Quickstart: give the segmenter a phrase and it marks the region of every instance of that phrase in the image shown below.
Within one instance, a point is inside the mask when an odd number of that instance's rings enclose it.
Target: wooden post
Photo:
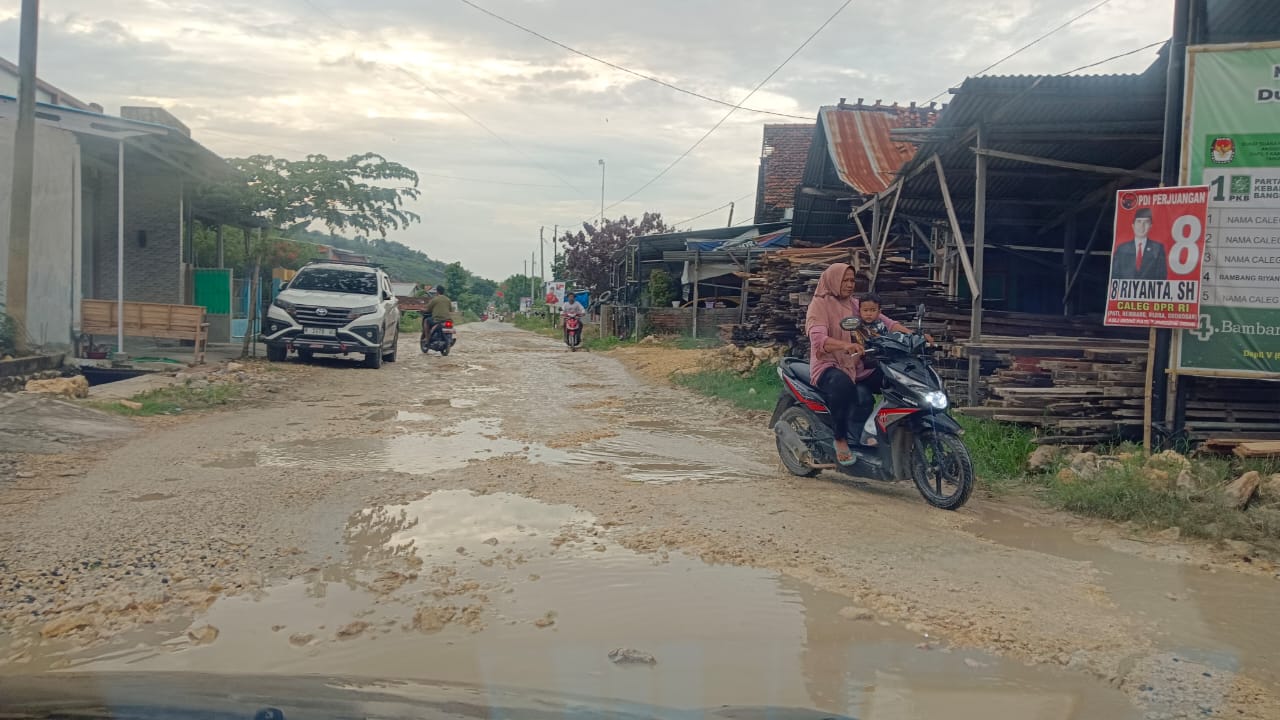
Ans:
[[[976,278],[965,247],[964,240],[949,190],[944,171],[939,158],[935,154],[934,161],[944,202],[948,215],[953,238],[957,249],[959,260],[965,272],[971,292],[977,301],[981,292],[981,287]]]
[[[700,298],[699,289],[700,250],[695,250],[694,264],[692,282],[693,280],[693,305],[692,328],[692,337],[696,339],[698,336],[698,315]]]
[[[968,361],[968,398],[971,406],[977,406],[980,402],[979,391],[981,364],[981,353],[975,357],[972,347],[981,343],[983,312],[982,304],[983,296],[983,283],[987,173],[987,156],[979,151],[976,156],[973,265],[973,273],[976,279],[978,291],[975,295],[971,308],[970,350]],[[985,131],[979,126],[977,133],[976,143],[980,151],[984,149]]]
[[[1071,307],[1069,287],[1072,279],[1072,272],[1076,254],[1077,216],[1071,215],[1064,225],[1064,239],[1063,260],[1064,282],[1064,294],[1062,300],[1062,315],[1071,316]]]
[[[1152,424],[1153,418],[1152,393],[1155,366],[1156,328],[1150,328],[1149,333],[1145,380],[1143,428],[1143,445],[1145,453],[1150,455],[1152,448]]]
[[[873,254],[874,256],[874,248],[870,239],[869,238],[858,213],[855,212],[852,216],[859,231],[859,234],[866,248],[869,260]]]
[[[902,190],[903,183],[899,182],[890,210],[887,221],[882,229],[880,238],[878,251],[872,261],[872,269],[869,289],[873,291],[887,245],[888,238],[894,218]]]

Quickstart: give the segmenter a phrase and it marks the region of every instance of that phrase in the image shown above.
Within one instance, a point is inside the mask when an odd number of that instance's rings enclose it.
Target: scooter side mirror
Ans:
[[[852,332],[858,329],[861,325],[861,318],[854,316],[843,318],[839,323],[841,328],[846,331]]]

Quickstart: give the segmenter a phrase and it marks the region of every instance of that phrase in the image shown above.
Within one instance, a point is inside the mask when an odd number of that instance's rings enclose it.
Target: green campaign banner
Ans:
[[[1194,47],[1188,49],[1188,80],[1185,110],[1182,182],[1209,187],[1199,317],[1195,328],[1179,332],[1178,366],[1181,372],[1209,371],[1218,374],[1280,378],[1280,43]]]

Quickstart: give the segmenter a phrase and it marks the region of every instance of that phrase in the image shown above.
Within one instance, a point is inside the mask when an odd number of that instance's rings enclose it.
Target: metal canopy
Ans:
[[[194,179],[205,181],[214,181],[235,179],[237,172],[221,158],[184,134],[168,126],[110,116],[89,111],[37,102],[36,117],[38,124],[63,130],[84,136],[120,141],[129,140],[128,144]],[[0,118],[17,118],[18,102],[14,97],[0,95]]]

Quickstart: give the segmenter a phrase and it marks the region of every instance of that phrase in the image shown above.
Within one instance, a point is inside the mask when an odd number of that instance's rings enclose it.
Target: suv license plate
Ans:
[[[336,329],[332,328],[319,328],[309,327],[304,329],[304,334],[308,335],[317,336],[332,337],[336,336]]]

